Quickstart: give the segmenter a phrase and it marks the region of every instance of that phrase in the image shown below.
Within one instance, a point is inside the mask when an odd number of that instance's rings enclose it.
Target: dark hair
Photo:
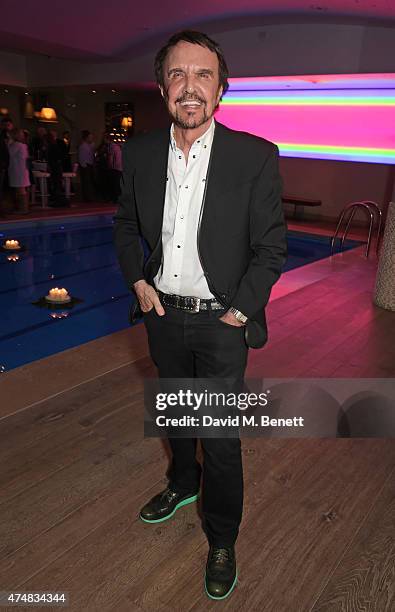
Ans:
[[[228,89],[229,85],[228,80],[229,73],[223,52],[219,44],[203,33],[191,30],[184,30],[173,35],[161,49],[157,52],[154,62],[155,77],[158,84],[164,88],[163,65],[169,51],[173,47],[180,41],[184,41],[189,43],[196,44],[207,48],[211,51],[216,53],[219,64],[219,82],[223,89],[222,94],[223,96]]]
[[[81,133],[81,137],[83,140],[87,140],[85,139],[92,133],[88,130],[82,130]]]

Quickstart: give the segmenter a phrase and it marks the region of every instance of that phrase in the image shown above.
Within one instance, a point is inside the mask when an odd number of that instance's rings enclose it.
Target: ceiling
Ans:
[[[25,54],[39,54],[85,62],[122,61],[150,50],[159,41],[163,42],[170,33],[185,28],[204,29],[207,33],[224,31],[228,29],[273,23],[307,22],[311,21],[387,25],[395,28],[395,0],[201,0],[194,2],[187,0],[154,0],[143,2],[132,0],[77,0],[24,0],[23,4],[10,0],[0,0],[0,49]]]

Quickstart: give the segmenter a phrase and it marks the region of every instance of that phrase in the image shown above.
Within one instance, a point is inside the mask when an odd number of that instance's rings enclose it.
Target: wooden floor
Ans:
[[[245,508],[237,549],[239,583],[229,600],[214,603],[204,594],[203,581],[207,544],[201,528],[200,509],[193,505],[179,511],[170,521],[154,526],[142,523],[137,517],[140,506],[166,484],[167,449],[159,439],[144,439],[142,429],[143,378],[155,375],[148,354],[144,327],[140,325],[2,374],[0,417],[0,590],[67,590],[72,611],[175,612],[213,610],[271,612],[389,612],[395,610],[395,446],[393,439],[244,439]],[[395,377],[395,314],[372,306],[372,296],[376,267],[374,258],[366,261],[360,248],[285,274],[275,289],[268,310],[270,342],[263,350],[250,351],[248,375],[277,377]]]

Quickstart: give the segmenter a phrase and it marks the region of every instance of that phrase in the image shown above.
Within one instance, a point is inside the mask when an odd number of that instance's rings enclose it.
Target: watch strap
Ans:
[[[238,321],[242,323],[246,323],[248,321],[248,317],[242,313],[242,312],[237,309],[233,307],[230,307],[229,309]]]

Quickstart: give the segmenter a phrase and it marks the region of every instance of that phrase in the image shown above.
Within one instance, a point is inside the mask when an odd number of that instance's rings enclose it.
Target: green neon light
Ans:
[[[395,106],[395,97],[380,97],[376,96],[372,97],[355,98],[345,97],[322,97],[317,96],[311,97],[306,96],[302,97],[275,97],[268,96],[266,97],[226,97],[220,103],[225,106],[248,105],[266,105],[289,106],[308,106],[312,105],[323,106]]]
[[[286,152],[286,151],[293,152],[305,152],[347,155],[361,155],[371,157],[385,157],[389,159],[395,159],[395,149],[387,149],[360,147],[349,147],[328,145],[308,144],[281,143],[275,142],[281,151]]]

